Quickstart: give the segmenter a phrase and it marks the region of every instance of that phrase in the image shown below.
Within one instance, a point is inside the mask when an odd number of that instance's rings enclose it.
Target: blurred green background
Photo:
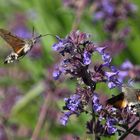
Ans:
[[[63,97],[68,97],[75,89],[75,83],[70,81],[62,82],[53,81],[52,76],[53,67],[60,60],[56,53],[52,51],[51,47],[57,40],[51,36],[40,38],[40,42],[33,48],[29,54],[18,62],[12,64],[4,65],[3,62],[5,58],[10,52],[10,48],[6,47],[7,45],[3,39],[0,39],[0,111],[0,132],[4,135],[0,136],[0,140],[28,140],[32,138],[32,140],[70,140],[74,139],[73,136],[80,136],[82,140],[92,140],[94,136],[86,134],[86,129],[85,124],[89,116],[84,114],[77,119],[74,116],[65,128],[59,124],[59,118],[64,104]],[[0,0],[0,27],[16,33],[19,37],[22,32],[23,37],[31,35],[33,26],[35,27],[36,35],[49,33],[63,37],[70,33],[76,24],[77,28],[82,31],[93,35],[92,39],[97,43],[105,41],[108,37],[102,28],[102,24],[93,24],[92,8],[91,3],[87,4],[83,11],[79,22],[76,23],[76,10],[68,7],[64,7],[63,2],[64,1],[58,0]],[[132,0],[136,5],[138,10],[136,13],[135,17],[121,22],[119,27],[129,25],[131,29],[130,35],[128,37],[125,42],[127,47],[118,54],[113,57],[113,64],[119,66],[124,60],[129,59],[135,64],[140,64],[140,11],[139,13],[140,5],[140,0]],[[114,135],[111,140],[116,139]],[[106,87],[106,92],[110,92]]]

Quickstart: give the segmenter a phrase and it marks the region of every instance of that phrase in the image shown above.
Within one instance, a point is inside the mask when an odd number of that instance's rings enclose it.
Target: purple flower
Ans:
[[[76,45],[80,44],[78,45],[85,45],[83,44],[88,43],[88,39],[89,40],[91,35],[87,33],[80,32],[78,29],[77,31],[75,31],[71,32],[70,36],[68,36],[69,41],[70,41],[74,44],[78,44]]]
[[[123,82],[128,75],[129,72],[126,70],[120,70],[113,66],[111,66],[111,71],[115,73],[114,74],[116,73],[118,80],[120,83],[124,83]],[[110,84],[111,86],[111,83]]]
[[[55,68],[53,75],[54,79],[58,79],[61,74],[65,75],[67,74],[73,78],[77,80],[77,87],[75,93],[69,97],[64,99],[65,103],[63,110],[67,111],[63,115],[60,120],[61,124],[66,125],[71,115],[75,115],[78,116],[82,113],[87,113],[92,116],[92,120],[87,124],[89,129],[90,133],[97,133],[101,136],[102,135],[109,136],[114,134],[119,130],[115,127],[119,124],[120,126],[126,124],[130,124],[131,115],[128,111],[119,109],[115,109],[112,104],[106,101],[104,105],[101,104],[99,98],[98,94],[95,94],[96,86],[99,82],[103,82],[107,84],[110,89],[115,87],[122,86],[123,81],[126,76],[128,71],[122,69],[120,70],[115,67],[111,65],[111,58],[110,54],[106,50],[107,47],[95,47],[95,44],[89,40],[89,35],[85,33],[78,31],[74,31],[67,36],[63,39],[58,38],[58,43],[53,46],[54,50],[58,51],[62,58],[60,62],[58,67]],[[94,52],[98,52],[101,55],[103,62],[99,64],[93,64],[93,68],[89,68],[88,64],[91,64],[91,57]],[[87,108],[88,104],[92,105],[92,111],[91,108]]]
[[[102,107],[102,106],[99,102],[99,98],[97,94],[95,93],[94,92],[93,98],[92,102],[93,100],[93,109],[96,113],[97,112],[101,111]]]
[[[110,66],[111,71],[115,73],[116,72],[119,70],[114,66]]]
[[[60,122],[62,125],[66,125],[70,116],[73,114],[79,115],[81,109],[82,109],[80,105],[81,103],[80,99],[78,98],[81,98],[77,95],[74,95],[69,98],[65,98],[64,101],[65,99],[65,106],[62,108],[65,110],[69,110],[67,113],[66,111],[62,117],[61,115]]]
[[[71,41],[68,37],[64,39],[61,39],[57,36],[56,35],[58,42],[59,43],[55,43],[52,47],[54,51],[58,51],[63,57],[65,54],[66,53],[73,53],[73,48],[74,50],[73,45],[73,43]]]
[[[116,87],[118,85],[113,82],[108,82],[108,87],[111,89]]]
[[[115,10],[115,8],[113,4],[114,3],[109,2],[111,1],[106,0],[102,0],[102,3],[104,11],[109,15],[112,16]]]
[[[69,98],[66,98],[64,99],[66,104],[65,108],[73,112],[77,112],[78,113],[80,111],[81,107],[81,97],[79,95],[75,94],[73,95]]]
[[[93,81],[89,82],[86,80],[90,78],[89,72],[87,70],[88,67],[85,67],[85,65],[89,65],[91,62],[91,57],[94,47],[93,48],[94,44],[89,40],[88,40],[90,36],[89,34],[83,33],[79,31],[74,31],[70,33],[71,34],[67,36],[63,39],[58,38],[58,43],[53,45],[53,49],[58,51],[62,56],[62,59],[59,65],[59,71],[55,72],[53,77],[57,77],[55,78],[57,79],[61,73],[60,74],[60,70],[63,74],[69,74],[73,77],[77,77],[78,78],[82,76],[83,82],[86,84],[90,83],[90,84],[94,83]]]
[[[102,61],[103,59],[104,63],[103,65],[108,66],[110,63],[112,59],[110,55],[108,54],[110,53],[106,53],[105,50],[107,47],[96,47],[95,50],[96,51],[102,56]]]
[[[115,87],[119,86],[123,83],[120,82],[123,82],[118,80],[122,78],[119,78],[119,74],[118,76],[119,72],[120,71],[115,71],[117,72],[105,72],[105,75],[107,79],[108,83],[108,87],[111,89]]]
[[[109,118],[108,118],[106,122],[106,125],[109,127],[115,124],[116,123],[115,119]]]
[[[108,53],[104,53],[102,56],[102,60],[105,62],[104,65],[109,65],[112,59],[110,55]]]
[[[107,130],[108,134],[112,135],[112,134],[116,133],[117,129],[116,127],[110,126],[106,128],[108,129]]]
[[[124,80],[128,75],[128,71],[123,71],[119,70],[118,77],[118,81],[123,82]]]
[[[105,72],[105,75],[109,81],[115,76],[119,73],[117,72]]]
[[[83,62],[85,65],[89,65],[91,62],[91,54],[89,52],[85,51],[83,57],[84,55]]]
[[[105,17],[104,12],[100,11],[98,12],[96,12],[94,16],[94,21],[97,21],[103,19],[104,15]]]
[[[116,121],[114,119],[108,118],[106,122],[106,125],[108,134],[114,134],[117,130],[118,129],[114,126],[116,123]]]
[[[53,71],[53,78],[56,80],[58,80],[62,72],[57,68]]]
[[[52,47],[54,51],[58,51],[63,48],[65,47],[62,41],[59,41],[59,42],[53,45]]]
[[[119,29],[117,29],[119,21],[121,21],[123,19],[128,19],[129,16],[133,14],[136,10],[136,6],[131,3],[127,1],[127,2],[123,0],[122,0],[118,2],[119,1],[107,0],[95,0],[94,3],[96,6],[95,10],[94,11],[93,18],[93,22],[99,21],[103,21],[104,26],[106,31],[110,32],[108,33],[115,31],[115,32]],[[121,9],[119,8],[122,7]]]
[[[90,95],[89,97],[89,94],[92,95],[91,89],[87,88],[83,88],[79,87],[76,89],[76,93],[72,95],[68,98],[66,98],[64,99],[65,103],[65,106],[63,106],[64,111],[65,110],[67,110],[67,112],[64,112],[64,114],[61,119],[61,122],[64,124],[66,124],[68,120],[68,119],[71,115],[75,115],[78,116],[82,113],[84,112],[87,113],[87,109],[86,111],[84,107],[88,104],[88,103],[91,97]]]
[[[102,107],[102,105],[100,104],[95,104],[93,105],[93,109],[96,113],[97,112],[101,111]]]
[[[99,96],[96,94],[94,94],[93,97],[93,109],[98,117],[97,120],[97,122],[95,124],[95,132],[99,133],[100,134],[105,133],[103,134],[109,135],[113,135],[117,130],[116,126],[115,125],[117,124],[118,118],[117,118],[119,114],[116,113],[117,111],[118,110],[110,106],[104,106],[99,103]],[[110,116],[115,116],[113,117]]]
[[[61,116],[60,121],[61,124],[65,126],[67,123],[69,118],[72,113],[70,112],[65,112],[63,116]]]
[[[128,128],[130,123],[132,123],[132,119],[134,121],[136,119],[136,115],[134,119],[134,114],[131,113],[129,109],[122,109],[124,110],[118,109],[113,107],[108,104],[107,103],[104,107],[102,104],[102,108],[96,111],[95,111],[97,118],[96,116],[96,121],[94,125],[95,125],[94,132],[99,134],[102,135],[109,136],[113,135],[120,130],[117,127],[118,124],[120,128],[122,125],[123,127],[122,126],[123,130],[125,125],[126,128]],[[101,105],[99,102],[99,96],[95,94],[93,99],[94,104]],[[90,132],[92,131],[93,133],[93,131],[92,127],[89,124],[87,125],[91,127],[87,127],[90,131]],[[93,109],[94,111],[94,107],[93,105]],[[127,131],[127,129],[125,130]]]
[[[62,125],[66,125],[70,116],[73,114],[79,115],[80,112],[82,112],[82,106],[81,97],[77,94],[72,95],[70,98],[66,98],[64,99],[65,103],[65,106],[63,108],[64,110],[68,110],[69,111],[63,113],[65,114],[60,118],[60,122]]]
[[[107,47],[96,47],[95,50],[96,51],[100,54],[102,55],[106,52],[104,52]]]
[[[134,68],[133,67],[133,64],[128,60],[127,60],[121,65],[121,69],[125,70],[130,69]]]
[[[99,95],[96,93],[94,93],[93,97],[93,101],[94,105],[95,103],[99,103]]]

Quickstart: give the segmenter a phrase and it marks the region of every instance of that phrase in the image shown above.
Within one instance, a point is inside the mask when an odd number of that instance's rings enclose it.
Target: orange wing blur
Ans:
[[[111,98],[106,101],[106,104],[108,104],[112,105],[117,108],[125,108],[126,107],[128,103],[124,96],[124,93],[120,93],[120,94]]]

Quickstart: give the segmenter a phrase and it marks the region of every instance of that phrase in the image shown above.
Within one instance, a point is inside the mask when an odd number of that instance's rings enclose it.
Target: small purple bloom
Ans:
[[[119,70],[114,66],[110,66],[112,72],[117,72]]]
[[[101,111],[102,107],[103,108],[101,104],[94,104],[93,107],[94,111],[97,112]]]
[[[61,116],[60,121],[61,124],[65,126],[66,126],[67,123],[69,118],[72,113],[70,112],[65,112],[63,116]]]
[[[108,134],[114,134],[117,130],[118,129],[114,126],[116,123],[117,122],[113,119],[108,118],[106,122],[106,125]]]
[[[108,87],[111,89],[116,87],[118,85],[113,82],[108,82]]]
[[[79,95],[75,94],[73,95],[69,98],[66,98],[64,99],[65,103],[65,107],[64,108],[68,110],[69,110],[74,113],[79,114],[79,112],[80,112],[82,108],[81,107],[81,97]]]
[[[63,48],[65,47],[62,41],[59,41],[59,42],[53,45],[52,47],[54,51],[58,51]]]
[[[108,118],[106,124],[108,127],[109,127],[115,124],[116,122],[114,119]]]
[[[53,73],[53,78],[56,80],[58,80],[62,72],[58,69],[55,69]]]
[[[132,69],[133,68],[133,64],[128,60],[127,60],[121,65],[121,69],[125,70],[128,69]]]
[[[105,15],[104,16],[104,12],[100,11],[98,12],[96,12],[94,16],[94,21],[97,21],[103,19]]]
[[[111,89],[115,87],[119,86],[123,83],[121,83],[122,81],[120,80],[122,80],[120,76],[119,78],[119,71],[115,71],[117,72],[105,72],[105,75],[107,79],[108,83],[108,87]]]
[[[85,51],[83,55],[84,57],[83,62],[85,65],[89,65],[91,62],[91,53],[90,53],[86,51]]]
[[[128,71],[121,71],[119,70],[118,76],[118,80],[121,82],[125,81],[124,80],[128,75]]]
[[[103,55],[105,50],[107,47],[96,47],[95,50],[96,51],[100,54]]]
[[[102,2],[103,8],[106,13],[111,16],[111,14],[112,16],[115,10],[115,7],[114,6],[110,1],[106,0],[102,0]]]
[[[103,107],[99,102],[99,98],[97,94],[95,93],[94,92],[93,98],[92,102],[93,100],[93,109],[95,112],[99,112]]]
[[[112,59],[110,55],[108,53],[104,53],[102,56],[102,60],[106,63],[103,65],[109,65]]]
[[[104,65],[107,66],[109,65],[112,59],[109,53],[106,53],[105,50],[107,47],[96,47],[95,50],[96,51],[102,56],[102,60],[105,62]]]
[[[99,95],[96,93],[94,93],[93,98],[92,102],[93,100],[93,103],[99,103]]]
[[[117,128],[112,126],[108,127],[107,126],[107,130],[108,134],[114,134],[117,130]]]
[[[122,70],[118,70],[116,67],[112,66],[111,67],[112,72],[114,72],[115,74],[115,71],[118,78],[118,80],[121,84],[124,80],[128,75],[128,71]]]
[[[115,76],[118,75],[118,72],[105,72],[105,75],[109,81]]]

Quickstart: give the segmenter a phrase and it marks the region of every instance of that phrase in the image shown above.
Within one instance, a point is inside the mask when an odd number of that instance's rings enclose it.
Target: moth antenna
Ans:
[[[35,29],[33,25],[32,33],[32,37],[34,37]]]

